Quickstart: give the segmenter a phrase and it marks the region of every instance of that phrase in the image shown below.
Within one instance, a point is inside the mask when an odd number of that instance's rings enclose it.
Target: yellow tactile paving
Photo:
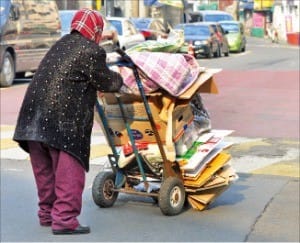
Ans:
[[[16,126],[10,125],[0,125],[0,131],[4,132],[7,131],[14,131],[15,127]]]
[[[277,163],[258,169],[253,171],[252,173],[257,174],[266,174],[270,175],[287,176],[299,178],[300,176],[299,166],[299,162],[293,161],[287,161],[283,162]]]
[[[239,151],[245,151],[249,150],[255,146],[271,146],[271,144],[265,141],[260,140],[256,139],[258,140],[249,141],[241,143],[238,144],[238,147]]]
[[[18,144],[12,140],[12,135],[8,137],[7,138],[7,134],[5,137],[1,134],[4,133],[13,133],[15,126],[9,125],[2,125],[0,126],[1,136],[0,149],[8,149],[18,147]]]
[[[91,146],[91,155],[90,159],[94,159],[100,157],[105,156],[110,153],[112,153],[110,148],[108,145],[102,144],[95,144]],[[14,141],[11,139],[12,134],[9,138],[2,135],[1,134],[0,149],[2,150],[14,148],[18,148],[18,144]],[[13,133],[15,126],[9,125],[1,125],[0,128],[0,130],[2,134],[7,133]]]
[[[289,176],[297,178],[300,178],[299,161],[299,155],[297,158],[289,160],[285,160],[279,161],[252,171],[251,173],[258,174],[264,174],[282,176]],[[240,143],[232,149],[233,155],[234,153],[251,154],[252,148],[265,147],[267,150],[270,146],[270,149],[275,146],[278,147],[285,145],[292,148],[299,147],[299,141],[293,140],[282,140],[278,143],[273,144],[271,141],[267,140],[266,141],[260,140],[250,142]],[[0,150],[10,151],[10,150],[14,151],[14,148],[18,148],[17,143],[12,140],[13,133],[16,126],[10,125],[0,125],[1,137]],[[107,144],[98,144],[91,144],[91,150],[90,161],[95,159],[106,156],[112,153],[111,148]],[[101,136],[97,133],[93,133],[94,136]],[[95,141],[99,141],[96,138]],[[13,151],[9,153],[14,153]],[[15,152],[18,153],[18,151]]]
[[[92,145],[91,148],[90,159],[92,159],[105,156],[108,154],[112,153],[112,152],[109,146],[104,144],[95,144],[97,145]]]
[[[18,147],[18,144],[10,138],[1,138],[0,149],[8,149],[16,147]]]

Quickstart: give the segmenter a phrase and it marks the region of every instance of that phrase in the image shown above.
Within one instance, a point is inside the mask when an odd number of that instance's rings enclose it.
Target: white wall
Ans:
[[[290,8],[287,2],[287,0],[282,0],[280,4],[274,6],[273,17],[273,26],[278,30],[279,38],[279,39],[283,40],[287,40],[287,36],[286,35],[288,31],[287,26],[287,19],[290,18],[291,20],[291,24],[292,32],[299,32],[299,25],[300,1],[296,0],[294,2],[294,3],[297,7]]]
[[[80,0],[79,2],[78,0],[79,8],[86,8],[84,7],[88,8],[92,8],[92,0]]]

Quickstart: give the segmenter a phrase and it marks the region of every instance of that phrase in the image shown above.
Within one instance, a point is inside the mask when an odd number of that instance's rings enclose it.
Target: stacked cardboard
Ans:
[[[237,175],[231,167],[230,162],[231,156],[223,150],[231,144],[224,143],[224,137],[230,134],[233,131],[214,130],[204,133],[199,138],[199,129],[196,125],[193,112],[190,103],[194,96],[199,92],[214,93],[218,93],[218,91],[212,75],[220,70],[207,69],[202,72],[199,77],[191,87],[178,97],[171,97],[162,92],[153,93],[147,97],[148,102],[156,128],[163,143],[168,161],[176,161],[179,163],[183,177],[183,181],[185,189],[188,195],[188,201],[194,209],[203,210],[228,187],[233,180],[237,179]],[[146,166],[155,174],[161,174],[163,160],[157,145],[156,140],[143,103],[140,96],[128,95],[123,95],[118,97],[122,102],[123,109],[132,134],[136,143],[148,143],[147,148],[139,152],[142,156]],[[115,145],[123,147],[128,145],[130,141],[118,103],[115,94],[104,94],[100,100],[104,108],[104,112],[108,123],[108,130],[106,136],[111,136]],[[123,169],[134,167],[136,162],[134,153],[126,157],[121,150],[118,162],[119,167]]]
[[[200,73],[199,77],[191,87],[173,101],[174,106],[171,114],[166,116],[171,117],[171,122],[161,118],[164,112],[164,99],[168,94],[161,92],[152,93],[152,94],[148,96],[148,103],[157,129],[163,143],[169,138],[176,140],[181,136],[185,127],[192,122],[193,116],[189,106],[189,101],[196,92],[211,93],[217,93],[218,91],[212,75],[220,71],[216,69],[207,69]],[[133,134],[134,139],[138,142],[156,143],[156,141],[153,130],[148,119],[147,113],[144,107],[141,97],[129,94],[119,96],[119,98],[123,104],[123,108]],[[121,146],[126,144],[130,141],[126,129],[115,94],[106,93],[98,98],[99,103],[103,106],[108,125],[110,132],[109,136],[111,136],[116,146]],[[96,118],[103,129],[102,121],[100,121],[97,113]],[[171,132],[167,132],[169,125]]]
[[[233,131],[212,130],[211,132],[205,133],[199,137],[185,154],[177,157],[177,160],[183,173],[184,183],[188,197],[188,201],[193,208],[197,210],[204,210],[216,198],[229,187],[231,182],[237,179],[238,177],[230,164],[231,156],[223,150],[232,144],[224,142],[224,136],[229,134]]]

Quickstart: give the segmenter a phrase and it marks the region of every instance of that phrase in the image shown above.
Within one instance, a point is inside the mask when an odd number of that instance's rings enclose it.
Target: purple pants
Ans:
[[[75,229],[79,224],[77,217],[80,214],[82,206],[82,196],[85,180],[85,170],[80,164],[78,160],[66,152],[52,148],[42,143],[29,141],[28,144],[30,153],[30,157],[38,192],[39,202],[39,209],[38,214],[41,225],[52,225],[52,229],[58,230],[63,229]]]

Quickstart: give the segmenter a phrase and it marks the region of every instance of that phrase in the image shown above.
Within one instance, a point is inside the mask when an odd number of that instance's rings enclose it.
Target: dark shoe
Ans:
[[[86,234],[90,233],[90,227],[86,226],[82,226],[80,225],[75,229],[66,229],[56,230],[52,230],[53,234],[57,235],[70,234]]]
[[[46,227],[51,226],[52,223],[50,222],[40,222],[40,225]]]

